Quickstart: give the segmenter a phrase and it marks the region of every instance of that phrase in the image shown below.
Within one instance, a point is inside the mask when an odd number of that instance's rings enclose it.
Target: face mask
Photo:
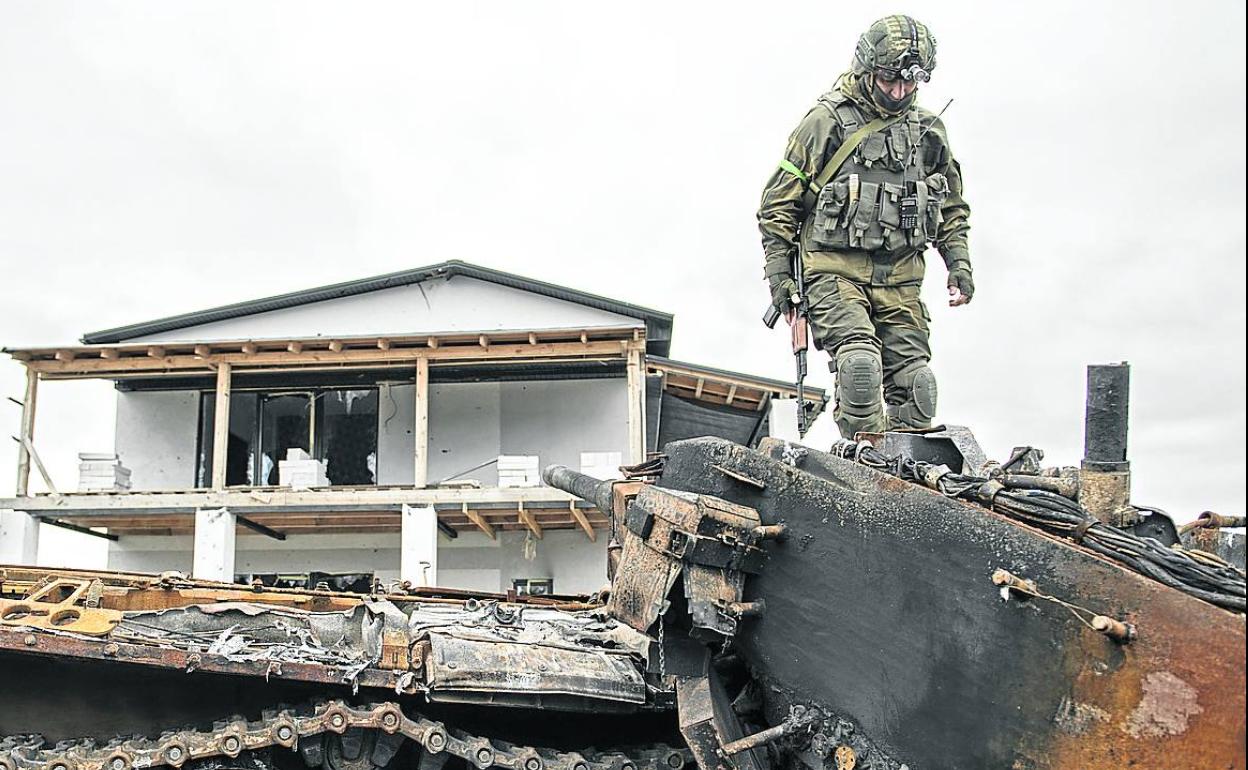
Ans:
[[[878,87],[872,78],[871,91],[871,97],[874,103],[885,112],[891,114],[897,114],[909,108],[917,96],[917,87],[908,94],[900,99],[894,99]]]

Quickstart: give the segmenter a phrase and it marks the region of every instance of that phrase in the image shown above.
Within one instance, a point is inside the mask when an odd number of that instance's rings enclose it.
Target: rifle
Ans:
[[[809,428],[808,413],[813,405],[807,403],[804,392],[804,379],[808,372],[807,353],[809,346],[809,322],[808,317],[809,305],[806,297],[800,248],[794,250],[793,264],[792,268],[797,291],[791,298],[795,316],[790,323],[792,351],[795,357],[798,410],[797,416],[799,437],[803,438]],[[762,319],[769,329],[774,327],[782,313],[772,304]]]

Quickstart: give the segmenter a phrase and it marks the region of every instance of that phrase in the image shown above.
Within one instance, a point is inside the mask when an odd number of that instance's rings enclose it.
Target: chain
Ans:
[[[567,752],[516,745],[462,732],[419,716],[409,719],[393,701],[356,707],[339,700],[320,702],[309,710],[266,711],[260,721],[229,720],[215,723],[211,731],[186,730],[166,733],[155,739],[137,738],[115,739],[100,747],[94,739],[60,742],[48,748],[40,735],[18,735],[0,738],[0,770],[137,770],[161,766],[177,769],[189,761],[223,756],[233,758],[245,751],[274,747],[296,748],[300,740],[326,734],[341,734],[352,728],[373,728],[389,735],[399,734],[418,743],[431,755],[444,752],[461,758],[477,770],[498,767],[508,770],[679,770],[692,759],[689,751],[659,744],[629,752]]]
[[[666,677],[666,672],[665,643],[664,622],[665,614],[660,614],[658,621],[658,643],[659,671],[660,677]]]

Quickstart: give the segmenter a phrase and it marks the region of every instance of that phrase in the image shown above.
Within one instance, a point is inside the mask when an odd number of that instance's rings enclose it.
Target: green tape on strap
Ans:
[[[800,179],[804,182],[808,182],[808,176],[787,159],[782,159],[779,164],[779,168],[792,174]]]

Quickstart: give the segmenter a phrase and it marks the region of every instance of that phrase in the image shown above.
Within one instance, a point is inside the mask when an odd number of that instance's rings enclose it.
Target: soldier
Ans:
[[[919,298],[927,246],[935,244],[947,267],[951,307],[968,303],[974,292],[967,240],[969,207],[962,197],[962,178],[939,117],[915,105],[918,83],[928,81],[936,62],[936,42],[927,27],[905,15],[893,15],[875,22],[858,40],[852,66],[809,112],[790,137],[785,156],[766,186],[758,214],[765,256],[765,271],[775,308],[793,322],[795,302],[805,299],[816,345],[828,351],[836,381],[835,419],[842,435],[850,439],[857,431],[931,427],[936,407],[936,383],[931,368],[927,309]],[[793,272],[794,254],[800,252],[806,296],[799,298]]]

